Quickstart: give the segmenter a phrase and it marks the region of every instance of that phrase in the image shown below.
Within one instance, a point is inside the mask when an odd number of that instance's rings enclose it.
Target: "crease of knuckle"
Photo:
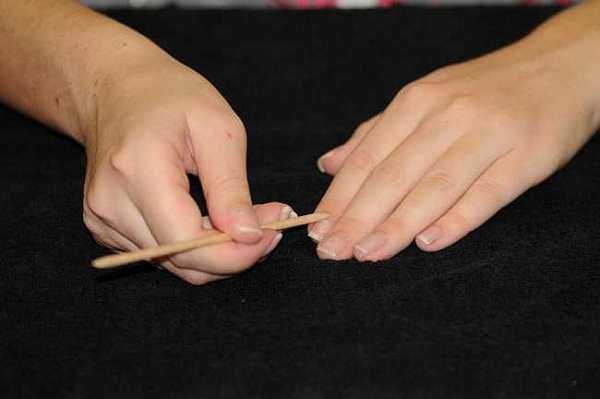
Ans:
[[[387,160],[376,167],[371,174],[370,177],[372,180],[382,185],[395,185],[400,184],[403,182],[405,175],[403,172],[406,170],[402,163],[394,160]]]
[[[476,226],[475,223],[468,218],[465,213],[460,210],[456,209],[451,211],[441,219],[440,224],[445,226],[444,230],[450,231],[454,233],[459,235],[468,233],[473,230],[474,230]]]
[[[448,172],[440,170],[432,173],[425,177],[422,182],[423,186],[422,189],[429,191],[433,191],[439,193],[446,193],[451,191],[458,186],[458,179]]]
[[[125,149],[120,149],[108,155],[108,163],[112,172],[124,178],[129,179],[133,178],[135,173],[136,169],[135,161],[130,151]]]
[[[405,208],[395,214],[390,216],[379,229],[387,233],[391,237],[396,237],[399,239],[406,235],[408,231],[409,232],[416,230],[416,212]]]
[[[337,220],[335,230],[344,232],[351,235],[362,235],[367,234],[369,230],[367,224],[362,220],[358,218],[346,216],[344,216]]]
[[[489,203],[493,207],[498,209],[503,206],[508,202],[510,198],[509,191],[501,184],[495,181],[489,180],[482,180],[474,183],[473,190],[478,197],[482,197],[485,202]]]
[[[315,212],[321,212],[326,213],[335,218],[340,216],[342,211],[346,208],[348,201],[345,201],[338,198],[333,198],[333,196],[327,196],[315,210]]]
[[[364,174],[367,174],[376,167],[377,161],[375,157],[369,150],[359,147],[353,151],[349,157],[344,164],[344,168]]]

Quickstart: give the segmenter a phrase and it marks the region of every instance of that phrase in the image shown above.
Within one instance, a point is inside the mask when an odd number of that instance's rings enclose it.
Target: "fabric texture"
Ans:
[[[423,253],[413,246],[389,261],[372,264],[319,261],[303,228],[288,232],[271,258],[238,277],[198,288],[144,264],[107,272],[92,270],[90,260],[107,252],[94,243],[81,221],[84,155],[79,145],[13,111],[0,107],[0,169],[2,222],[0,232],[0,398],[458,398],[595,397],[600,375],[600,206],[600,138],[593,139],[563,170],[528,192],[458,244],[437,253]],[[122,11],[109,14],[146,34],[180,60],[203,73],[219,88],[245,122],[249,136],[249,176],[255,202],[285,201],[302,213],[311,212],[331,180],[314,167],[317,157],[346,138],[357,124],[382,109],[401,86],[440,66],[477,56],[513,41],[556,12],[556,8],[485,8],[448,9],[399,8],[383,11],[313,11],[302,13],[279,11]],[[198,183],[192,186],[200,203]]]

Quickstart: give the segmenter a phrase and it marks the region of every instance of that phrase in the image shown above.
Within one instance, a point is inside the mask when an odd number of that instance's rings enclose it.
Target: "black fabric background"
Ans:
[[[1,248],[0,255],[0,397],[202,397],[245,398],[486,397],[592,397],[598,385],[600,314],[600,235],[598,231],[600,188],[600,139],[594,139],[569,165],[543,184],[532,189],[463,241],[439,253],[425,254],[412,247],[390,261],[374,264],[320,262],[304,229],[289,232],[270,259],[237,278],[196,288],[144,264],[103,274],[88,267],[91,259],[106,252],[90,239],[81,221],[84,156],[79,146],[15,112],[0,107]],[[315,169],[316,157],[345,138],[358,123],[383,108],[401,86],[438,67],[490,51],[521,36],[555,12],[553,8],[400,8],[392,10],[339,12],[227,11],[123,11],[110,14],[151,37],[182,61],[205,74],[222,92],[247,124],[249,139],[249,172],[255,201],[287,201],[300,212],[311,212],[330,180]]]

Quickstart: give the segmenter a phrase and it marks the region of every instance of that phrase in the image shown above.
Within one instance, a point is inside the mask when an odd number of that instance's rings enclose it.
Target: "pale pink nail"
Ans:
[[[212,224],[208,216],[206,216],[202,218],[202,225],[203,229],[208,230],[212,230],[213,228]]]
[[[259,228],[257,218],[253,211],[249,208],[240,208],[235,211],[235,222],[237,226],[238,231],[246,235],[251,236],[258,238],[262,237],[263,231]]]
[[[336,149],[334,149],[330,151],[321,156],[317,161],[317,166],[319,170],[321,173],[325,173],[325,170],[322,162],[327,158],[331,157],[333,154],[335,150]]]
[[[289,219],[295,213],[291,207],[290,206],[286,206],[282,208],[280,212],[279,221],[281,221]]]
[[[361,261],[372,260],[376,260],[379,251],[383,248],[386,243],[387,239],[386,234],[382,232],[375,232],[370,234],[357,243],[354,247],[354,254],[357,260]]]
[[[327,233],[334,225],[334,221],[330,218],[319,222],[314,225],[308,234],[308,236],[316,242],[320,242]]]
[[[338,232],[328,237],[318,245],[317,250],[323,259],[332,259],[337,260],[340,255],[348,244],[348,240],[344,236]]]
[[[430,245],[441,237],[442,233],[442,229],[438,226],[435,225],[428,228],[420,234],[418,235],[416,239],[425,245]]]

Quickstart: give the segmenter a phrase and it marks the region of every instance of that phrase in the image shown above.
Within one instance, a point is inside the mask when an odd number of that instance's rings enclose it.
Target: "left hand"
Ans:
[[[449,246],[483,223],[529,188],[544,180],[573,157],[599,125],[599,118],[597,79],[586,60],[596,43],[585,38],[554,46],[543,45],[550,41],[535,37],[523,41],[475,60],[440,69],[404,87],[385,110],[360,126],[349,141],[326,154],[319,160],[319,168],[335,177],[315,211],[331,213],[332,217],[309,228],[309,235],[318,243],[317,252],[320,258],[340,260],[354,257],[361,261],[376,261],[392,257],[416,239],[416,244],[424,251],[435,251]]]

